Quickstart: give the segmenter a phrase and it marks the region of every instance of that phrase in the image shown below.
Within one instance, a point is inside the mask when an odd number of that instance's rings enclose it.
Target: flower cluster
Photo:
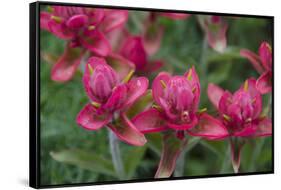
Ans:
[[[131,34],[125,26],[128,19],[128,11],[96,8],[86,8],[67,6],[51,6],[48,11],[42,11],[40,15],[40,22],[41,28],[66,41],[66,46],[63,54],[54,64],[51,73],[52,80],[59,82],[67,82],[73,77],[80,64],[83,75],[82,82],[89,101],[78,114],[76,120],[77,124],[87,130],[98,130],[107,126],[121,141],[134,146],[142,146],[149,142],[145,135],[149,133],[163,133],[163,149],[159,165],[155,177],[168,177],[172,175],[178,157],[180,153],[188,143],[187,139],[191,136],[200,137],[207,140],[217,140],[230,139],[231,145],[232,164],[235,172],[239,172],[241,150],[245,142],[244,138],[270,136],[272,132],[272,120],[263,112],[262,95],[272,91],[272,51],[270,45],[264,41],[260,46],[258,55],[246,49],[241,50],[241,56],[246,57],[261,75],[258,79],[248,78],[236,92],[232,93],[212,83],[208,85],[207,94],[201,90],[199,77],[194,65],[182,75],[174,75],[162,70],[151,82],[152,102],[132,116],[128,116],[128,111],[146,94],[150,91],[149,86],[149,79],[152,73],[162,69],[164,62],[153,57],[161,47],[161,42],[166,30],[159,20],[164,19],[182,21],[188,19],[191,15],[187,14],[154,12],[148,14],[143,24],[143,29],[140,34]],[[219,16],[199,16],[198,21],[205,35],[205,39],[211,48],[219,53],[223,53],[227,47],[227,40],[226,35],[228,27],[227,19]],[[209,114],[206,108],[200,108],[200,95],[207,96],[217,110],[217,114]]]

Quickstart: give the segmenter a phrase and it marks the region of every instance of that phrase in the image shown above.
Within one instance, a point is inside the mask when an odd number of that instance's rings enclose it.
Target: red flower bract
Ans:
[[[251,78],[246,81],[233,95],[230,92],[222,90],[221,88],[213,84],[209,84],[208,89],[208,94],[209,98],[216,108],[218,109],[220,118],[229,131],[231,146],[231,155],[233,168],[236,173],[239,171],[240,161],[240,156],[242,148],[245,143],[245,137],[253,137],[270,136],[272,133],[272,123],[271,119],[265,116],[261,115],[262,111],[262,98],[260,92],[256,88],[256,80]]]
[[[198,108],[200,97],[200,85],[199,80],[194,68],[192,68],[183,76],[171,76],[167,73],[162,72],[154,79],[152,86],[152,92],[155,103],[156,102],[157,106],[136,116],[133,121],[140,130],[145,133],[150,132],[155,132],[169,129],[173,129],[177,131],[187,131],[190,135],[201,136],[211,139],[227,137],[227,132],[223,125],[212,117],[205,113],[201,113]],[[199,124],[202,126],[194,127]],[[204,119],[204,122],[200,121]]]
[[[261,92],[260,93],[264,94],[268,93],[272,91],[272,50],[270,45],[266,42],[262,42],[259,48],[259,55],[256,54],[251,51],[246,49],[242,49],[240,52],[241,56],[247,58],[254,67],[261,75],[258,79],[256,85],[257,89]]]
[[[95,57],[93,57],[88,60],[83,78],[83,82],[86,92],[89,97],[91,102],[85,106],[77,116],[77,123],[87,130],[96,130],[104,126],[108,126],[119,138],[125,142],[133,145],[140,146],[144,144],[146,140],[142,133],[140,133],[128,119],[124,112],[126,111],[128,107],[134,103],[137,99],[145,93],[148,86],[148,79],[141,77],[130,79],[132,72],[131,70],[122,82],[121,80],[115,71],[108,65],[104,59]]]
[[[138,71],[147,72],[151,72],[156,70],[160,68],[162,65],[162,61],[159,60],[151,61],[148,59],[148,55],[144,47],[144,41],[142,37],[138,36],[128,36],[124,41],[120,49],[120,54],[124,57],[129,60],[133,63],[135,64],[137,72]]]
[[[106,38],[106,34],[117,28],[122,27],[127,20],[128,15],[127,11],[110,11],[102,9],[87,8],[67,6],[51,6],[49,12],[43,11],[40,14],[40,27],[50,32],[59,38],[63,39],[68,41],[66,48],[65,54],[53,68],[52,75],[52,80],[63,82],[70,80],[76,70],[77,66],[81,61],[83,54],[75,55],[70,55],[74,48],[83,48],[80,51],[88,50],[93,53],[100,56],[107,56],[111,52],[111,48],[110,44]],[[65,57],[71,57],[72,62],[70,62]],[[75,61],[75,67],[73,65]],[[61,75],[57,75],[58,72]]]
[[[157,132],[167,130],[171,132],[175,131],[177,135],[169,134],[165,134],[163,141],[163,149],[160,163],[155,177],[169,177],[172,173],[174,171],[176,160],[180,152],[186,144],[185,134],[186,132],[190,135],[204,137],[210,140],[213,139],[220,139],[225,137],[229,134],[226,129],[220,121],[214,118],[203,111],[198,110],[198,108],[200,97],[200,86],[199,79],[193,66],[184,76],[171,76],[167,73],[163,72],[158,75],[154,80],[152,86],[152,92],[153,98],[156,104],[155,107],[141,113],[135,116],[132,121],[139,130],[144,133]]]
[[[224,124],[227,128],[231,136],[241,137],[258,136],[266,136],[271,135],[271,122],[265,122],[271,120],[261,115],[262,109],[262,98],[259,92],[256,88],[256,80],[251,78],[247,80],[241,87],[240,89],[236,91],[233,95],[229,91],[224,91],[220,88],[213,84],[209,84],[208,89],[208,95],[211,101],[215,106],[218,110],[220,114],[220,118]],[[270,124],[266,126],[265,124]]]

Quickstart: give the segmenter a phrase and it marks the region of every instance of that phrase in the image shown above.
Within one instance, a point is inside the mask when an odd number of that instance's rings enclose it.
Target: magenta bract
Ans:
[[[194,136],[201,136],[210,139],[218,139],[223,138],[228,135],[227,131],[220,121],[219,121],[205,113],[200,113],[198,108],[200,97],[200,86],[199,79],[193,66],[184,76],[171,76],[167,73],[163,72],[158,75],[153,82],[152,89],[153,98],[156,104],[156,107],[148,110],[135,116],[132,120],[140,131],[145,133],[163,131],[163,130],[172,129],[177,132],[182,131]]]
[[[257,89],[261,92],[260,93],[264,94],[268,93],[272,91],[272,50],[270,45],[266,42],[262,42],[259,48],[259,55],[258,55],[251,51],[246,49],[242,49],[240,52],[240,55],[248,59],[250,62],[254,67],[261,75],[258,79],[256,85]]]
[[[110,44],[106,38],[106,35],[112,31],[123,26],[127,20],[128,16],[128,12],[124,11],[114,10],[110,11],[102,9],[97,9],[77,7],[65,6],[51,6],[49,12],[43,11],[40,14],[40,24],[41,28],[46,30],[50,32],[59,38],[69,41],[68,46],[71,48],[80,48],[88,50],[93,53],[100,56],[107,56],[111,52],[111,48]],[[60,82],[64,82],[70,80],[76,70],[79,61],[75,62],[76,65],[72,66],[73,62],[67,62],[64,59],[65,64],[61,64],[61,60],[57,63],[56,63],[53,69],[53,73],[59,73],[63,76],[53,76],[52,74],[52,79]],[[70,57],[73,55],[64,55],[64,57]],[[70,71],[69,67],[76,68],[71,70]],[[78,56],[76,60],[79,60]],[[66,50],[65,54],[68,52]]]
[[[91,130],[95,130],[107,125],[119,138],[125,142],[138,146],[143,145],[146,141],[144,135],[137,130],[124,113],[130,105],[131,105],[141,96],[146,92],[148,85],[148,79],[141,77],[130,79],[132,72],[129,73],[125,79],[121,79],[119,75],[108,65],[104,59],[95,57],[91,57],[86,65],[86,69],[83,78],[83,83],[87,94],[90,99],[90,103],[85,106],[77,116],[77,123],[86,129]],[[119,114],[120,118],[113,117]]]
[[[227,91],[222,90],[221,88],[213,84],[209,84],[208,89],[208,94],[209,98],[214,105],[218,110],[220,114],[220,117],[224,124],[227,128],[229,132],[230,136],[242,137],[265,136],[270,136],[272,132],[272,128],[271,124],[270,119],[266,117],[261,115],[262,109],[262,98],[260,92],[256,88],[256,80],[251,78],[244,83],[239,90],[238,90],[233,94]]]
[[[159,60],[153,61],[149,61],[148,59],[148,55],[144,47],[144,45],[143,38],[139,36],[128,36],[124,41],[120,49],[120,53],[122,56],[130,61],[135,64],[137,72],[138,71],[145,71],[150,72],[154,71],[158,69],[162,66],[162,62]]]
[[[218,110],[220,119],[226,127],[229,133],[231,145],[231,155],[233,168],[236,173],[239,171],[240,163],[240,157],[242,148],[244,144],[243,138],[252,137],[271,136],[272,132],[272,123],[271,119],[266,117],[262,115],[262,98],[260,93],[256,87],[256,80],[252,78],[247,80],[246,80],[244,84],[233,94],[227,91],[225,91],[219,87],[213,84],[208,84],[208,96],[210,100],[213,104]]]
[[[160,162],[155,177],[157,178],[168,177],[174,172],[177,157],[186,144],[185,134],[187,133],[193,136],[199,136],[211,140],[220,139],[225,138],[228,134],[227,130],[221,122],[203,111],[199,111],[198,108],[200,97],[200,86],[199,79],[193,66],[189,71],[182,76],[172,76],[165,72],[160,73],[154,80],[152,86],[152,92],[153,98],[156,104],[155,107],[136,115],[132,120],[136,127],[143,133],[159,132],[166,130],[171,133],[163,138],[163,148]]]

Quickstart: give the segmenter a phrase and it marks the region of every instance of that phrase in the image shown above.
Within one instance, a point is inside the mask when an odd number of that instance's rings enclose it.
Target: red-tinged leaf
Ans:
[[[163,144],[161,158],[155,177],[156,178],[167,178],[171,176],[175,168],[176,162],[177,159],[180,153],[186,145],[187,143],[186,139],[182,140],[180,140],[176,137],[174,133],[167,133],[169,134],[165,134],[163,140]]]
[[[84,47],[97,55],[103,57],[108,55],[111,51],[111,46],[104,34],[97,30],[91,30],[93,31],[87,30],[86,29],[83,36],[84,37],[80,39],[83,46]]]
[[[124,79],[130,72],[135,70],[135,65],[130,61],[121,56],[121,55],[113,53],[111,53],[106,57],[105,58],[107,63],[118,73],[119,77],[120,80]]]
[[[255,133],[255,136],[271,136],[272,134],[272,120],[268,118],[263,118],[259,123],[257,126],[257,129]]]
[[[258,79],[256,83],[256,87],[261,94],[266,94],[272,92],[272,74],[269,70],[268,72],[263,73]]]
[[[203,137],[210,140],[221,139],[222,139],[228,136],[228,131],[224,125],[217,119],[205,113],[199,116],[199,124],[193,128],[188,131],[189,134],[193,136],[198,136]]]
[[[51,72],[51,76],[52,80],[59,82],[65,82],[71,80],[74,74],[77,69],[77,68],[81,62],[81,60],[84,54],[84,51],[80,48],[73,48],[69,46],[69,44],[68,43],[63,54],[58,60],[53,67]]]
[[[272,50],[270,45],[266,42],[262,42],[259,48],[259,54],[261,61],[263,65],[266,70],[271,70],[272,64]]]
[[[139,98],[143,95],[144,95],[148,87],[149,83],[148,79],[144,77],[137,77],[139,78],[134,78],[129,81],[127,87],[128,85],[128,90],[127,99],[125,105],[125,107],[127,107],[131,105]]]
[[[210,83],[209,83],[207,91],[208,96],[211,102],[217,109],[218,111],[219,103],[219,102],[224,92],[225,91],[218,86],[214,84]]]
[[[167,85],[171,77],[169,73],[165,72],[160,72],[154,80],[152,84],[152,93],[154,101],[159,105],[161,105],[160,97],[161,99],[164,95],[164,88],[166,88],[162,85],[165,84]]]
[[[77,117],[76,120],[77,123],[84,128],[88,130],[97,130],[104,126],[111,120],[112,116],[109,114],[97,114],[96,112],[96,108],[94,108],[94,106],[90,104],[87,104],[80,112]]]
[[[261,64],[261,61],[258,55],[257,55],[251,51],[246,49],[242,49],[241,51],[240,49],[240,55],[243,57],[247,58],[253,66],[257,71],[257,72],[262,73],[264,70]]]
[[[143,133],[149,133],[162,131],[167,129],[164,118],[163,117],[160,112],[156,109],[152,108],[139,114],[132,119],[133,124],[135,125],[137,129],[141,131]]]
[[[142,146],[146,143],[146,139],[144,135],[140,132],[136,128],[133,124],[127,117],[124,113],[120,115],[120,120],[115,122],[114,124],[110,124],[108,125],[110,128],[120,140],[127,143],[131,145],[138,146]]]
[[[128,11],[124,10],[107,10],[106,13],[105,19],[103,20],[102,25],[103,31],[106,33],[110,32],[116,29],[122,28],[127,21],[128,17]]]
[[[132,104],[126,112],[126,115],[130,118],[132,118],[138,114],[148,109],[152,106],[153,103],[152,92],[151,90],[147,90],[146,93],[139,98]]]

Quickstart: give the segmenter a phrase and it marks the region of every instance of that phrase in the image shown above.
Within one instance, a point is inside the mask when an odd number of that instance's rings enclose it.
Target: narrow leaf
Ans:
[[[114,168],[111,162],[111,161],[108,160],[99,155],[95,154],[95,153],[83,150],[76,149],[73,149],[69,150],[64,150],[57,152],[50,152],[50,154],[56,161],[68,164],[74,165],[81,168],[86,169],[91,171],[108,175],[116,177],[116,173],[114,172]]]

